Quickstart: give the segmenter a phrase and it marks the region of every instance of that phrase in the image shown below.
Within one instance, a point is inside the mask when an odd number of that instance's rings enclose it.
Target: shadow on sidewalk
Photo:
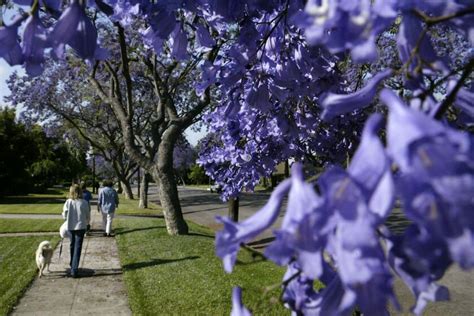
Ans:
[[[201,258],[198,256],[190,256],[188,257],[181,258],[175,259],[153,259],[148,261],[130,264],[123,265],[123,269],[126,270],[135,270],[143,268],[148,267],[164,264],[175,262],[177,262],[187,260],[193,260]]]
[[[79,268],[78,274],[80,279],[81,278],[98,277],[103,276],[118,275],[122,275],[123,273],[122,269],[113,268],[97,269]],[[68,269],[62,270],[53,270],[49,272],[46,271],[43,278],[48,279],[59,279],[67,277],[70,271],[69,267]]]
[[[79,274],[80,278],[97,277],[102,276],[119,275],[123,274],[123,273],[122,269],[114,268],[96,269],[80,268],[79,270]]]

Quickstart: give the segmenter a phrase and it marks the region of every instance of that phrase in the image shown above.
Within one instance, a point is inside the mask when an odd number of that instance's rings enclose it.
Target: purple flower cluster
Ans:
[[[346,1],[338,0],[333,1],[327,0],[311,0],[306,3],[305,10],[298,15],[300,26],[305,29],[305,34],[309,43],[317,45],[323,45],[329,49],[332,53],[338,53],[347,50],[351,50],[351,57],[358,62],[372,62],[376,60],[378,55],[375,42],[378,34],[389,26],[397,16],[397,12],[396,7],[397,1],[389,0],[380,0],[373,3],[369,0]]]
[[[376,114],[369,118],[364,129],[361,143],[346,171],[337,167],[330,168],[317,181],[319,195],[311,184],[304,182],[301,165],[297,163],[292,167],[292,177],[277,187],[266,205],[257,213],[242,222],[235,223],[226,218],[218,218],[225,228],[216,235],[216,254],[223,259],[225,271],[232,271],[240,244],[248,242],[264,230],[271,226],[279,214],[283,198],[288,194],[288,204],[281,228],[275,231],[275,241],[265,250],[265,257],[280,265],[288,265],[288,270],[283,280],[285,284],[283,300],[294,311],[312,315],[349,315],[355,306],[368,315],[387,314],[386,307],[389,301],[398,306],[393,290],[393,277],[390,267],[397,273],[418,298],[412,312],[420,314],[428,301],[444,300],[449,297],[447,289],[436,284],[453,261],[465,269],[473,268],[474,255],[474,227],[471,212],[474,206],[474,167],[472,137],[445,126],[422,113],[410,109],[389,90],[384,90],[380,96],[390,109],[387,126],[387,146],[381,143],[376,133],[382,126],[382,117]],[[404,210],[412,223],[402,235],[392,235],[384,225],[393,208],[395,199],[401,199]],[[317,279],[326,285],[321,291],[314,290],[313,283]],[[397,172],[392,171],[392,162],[400,166]]]
[[[90,61],[107,58],[107,52],[98,46],[96,27],[86,13],[86,8],[82,1],[73,0],[60,15],[60,1],[39,1],[39,5],[33,5],[29,16],[22,14],[9,25],[0,26],[0,41],[1,45],[0,55],[11,65],[24,65],[27,73],[32,76],[39,76],[43,71],[46,56],[63,59],[66,45],[72,48],[79,57]],[[52,27],[45,27],[45,21],[51,18],[57,18],[57,22]],[[41,5],[49,12],[49,17],[39,13]],[[30,5],[30,1],[15,0],[15,3],[22,5]],[[24,29],[20,41],[17,34],[20,27]]]

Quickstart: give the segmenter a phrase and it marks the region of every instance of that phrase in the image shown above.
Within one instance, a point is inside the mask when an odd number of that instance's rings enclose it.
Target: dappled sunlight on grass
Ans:
[[[116,219],[116,235],[126,284],[133,313],[139,315],[167,314],[180,315],[192,314],[213,315],[222,315],[229,314],[231,309],[231,291],[233,286],[243,286],[243,302],[257,315],[280,315],[288,313],[278,300],[280,294],[279,285],[285,270],[253,256],[244,250],[239,255],[239,263],[232,274],[225,274],[221,261],[215,254],[213,233],[209,229],[188,222],[191,234],[184,236],[171,236],[167,234],[164,221],[160,219],[137,219]]]

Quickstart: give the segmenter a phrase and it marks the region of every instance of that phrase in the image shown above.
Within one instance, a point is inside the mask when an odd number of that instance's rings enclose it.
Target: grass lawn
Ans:
[[[8,219],[4,218],[0,220],[0,233],[5,233],[28,232],[58,232],[59,236],[59,228],[64,221],[61,219]]]
[[[63,205],[67,198],[67,192],[59,190],[48,190],[48,192],[44,194],[30,194],[22,196],[11,196],[0,198],[0,214],[61,214]],[[153,215],[161,215],[161,208],[155,204],[149,202],[149,209],[142,209],[138,208],[139,199],[127,200],[120,194],[120,203],[116,215],[144,215],[148,216]],[[91,211],[96,211],[95,203],[93,202]],[[93,194],[94,199],[96,199],[98,194]]]
[[[225,274],[220,259],[215,256],[213,233],[206,228],[190,223],[190,235],[172,237],[167,235],[164,221],[160,219],[117,219],[115,232],[131,307],[134,315],[154,315],[158,314],[183,315],[228,315],[231,310],[231,291],[233,286],[240,285],[243,289],[243,302],[256,315],[280,315],[289,313],[278,301],[280,291],[277,285],[272,291],[266,292],[267,288],[280,283],[285,270],[271,263],[253,259],[249,253],[243,251],[239,254],[238,263],[232,274]]]
[[[0,198],[0,213],[23,214],[61,214],[63,205],[66,199],[66,195],[65,191],[57,190],[49,190],[44,194],[30,194],[22,196],[9,196]]]
[[[120,201],[119,207],[116,211],[116,215],[134,215],[138,216],[142,215],[149,216],[154,216],[152,215],[158,216],[162,214],[162,208],[157,205],[148,201],[148,209],[142,209],[138,208],[139,199],[131,200],[126,200],[123,196],[119,196]],[[92,211],[96,211],[96,206],[92,206]]]
[[[210,188],[210,185],[206,184],[188,184],[184,187],[195,188],[202,189],[206,190]]]
[[[39,236],[35,237],[0,237],[0,315],[6,315],[14,305],[27,287],[37,274],[37,269],[35,261],[35,252],[37,247],[41,241],[45,240],[45,236]],[[47,239],[51,241],[53,247],[56,246],[59,240],[59,235],[57,236],[48,236]]]

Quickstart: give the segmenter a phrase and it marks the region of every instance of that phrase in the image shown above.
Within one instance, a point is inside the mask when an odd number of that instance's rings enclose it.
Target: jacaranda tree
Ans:
[[[46,120],[48,126],[62,126],[76,129],[77,135],[85,140],[93,149],[96,155],[100,155],[109,163],[115,172],[115,176],[119,181],[123,192],[128,199],[134,199],[130,183],[130,179],[136,171],[137,164],[129,159],[125,152],[120,125],[109,106],[103,103],[96,97],[91,86],[82,84],[87,81],[87,74],[82,70],[74,68],[63,62],[57,62],[53,64],[49,64],[41,76],[33,77],[26,75],[20,76],[14,73],[10,78],[8,84],[12,93],[4,99],[15,105],[22,104],[22,110],[21,115],[23,119],[36,120],[43,122]],[[139,124],[145,129],[147,124]]]
[[[277,162],[291,158],[302,162],[306,156],[324,154],[334,163],[352,157],[346,168],[330,166],[313,185],[304,181],[301,163],[294,163],[291,177],[276,188],[266,206],[252,217],[239,223],[221,217],[224,228],[216,237],[217,255],[223,259],[225,270],[231,272],[240,245],[253,239],[277,219],[284,197],[288,195],[288,205],[281,228],[275,232],[276,239],[265,251],[266,258],[289,268],[283,280],[283,302],[296,314],[321,315],[348,315],[356,306],[366,315],[386,314],[389,300],[398,306],[393,290],[393,273],[398,274],[417,297],[412,312],[420,314],[428,301],[448,299],[448,290],[436,283],[453,263],[466,270],[474,267],[474,152],[472,135],[467,132],[472,127],[474,91],[470,87],[474,65],[474,2],[467,0],[364,0],[350,1],[328,0],[245,0],[241,1],[197,0],[170,1],[120,0],[71,1],[62,7],[60,1],[14,0],[17,4],[32,5],[30,14],[21,15],[0,29],[0,55],[11,64],[23,64],[30,75],[41,74],[45,57],[63,58],[65,50],[71,50],[92,66],[93,79],[99,67],[107,67],[107,55],[98,40],[96,27],[86,12],[94,7],[115,21],[119,33],[137,21],[143,21],[142,43],[153,49],[152,58],[141,59],[141,52],[135,51],[130,56],[122,50],[122,65],[112,69],[125,75],[125,86],[128,90],[133,79],[127,75],[130,62],[137,59],[149,67],[162,103],[170,102],[170,96],[186,91],[169,89],[166,81],[182,77],[172,71],[179,66],[201,78],[193,84],[198,107],[188,113],[196,114],[209,103],[211,94],[217,98],[218,107],[207,116],[211,130],[221,137],[219,148],[200,158],[201,164],[227,187],[224,192],[229,198],[245,187],[252,187],[260,175],[267,175]],[[178,132],[197,116],[180,117],[174,107],[165,107],[157,113],[157,120],[168,121],[167,131],[162,134],[164,143],[173,142]],[[384,225],[397,200],[411,224],[401,235],[392,234]],[[99,89],[119,117],[126,118],[131,110],[130,93],[118,101]],[[233,315],[248,315],[249,311],[241,303],[241,289],[235,288]],[[126,123],[121,126],[129,151],[133,157],[133,132]],[[316,278],[325,284],[323,289],[315,290],[313,283]]]

